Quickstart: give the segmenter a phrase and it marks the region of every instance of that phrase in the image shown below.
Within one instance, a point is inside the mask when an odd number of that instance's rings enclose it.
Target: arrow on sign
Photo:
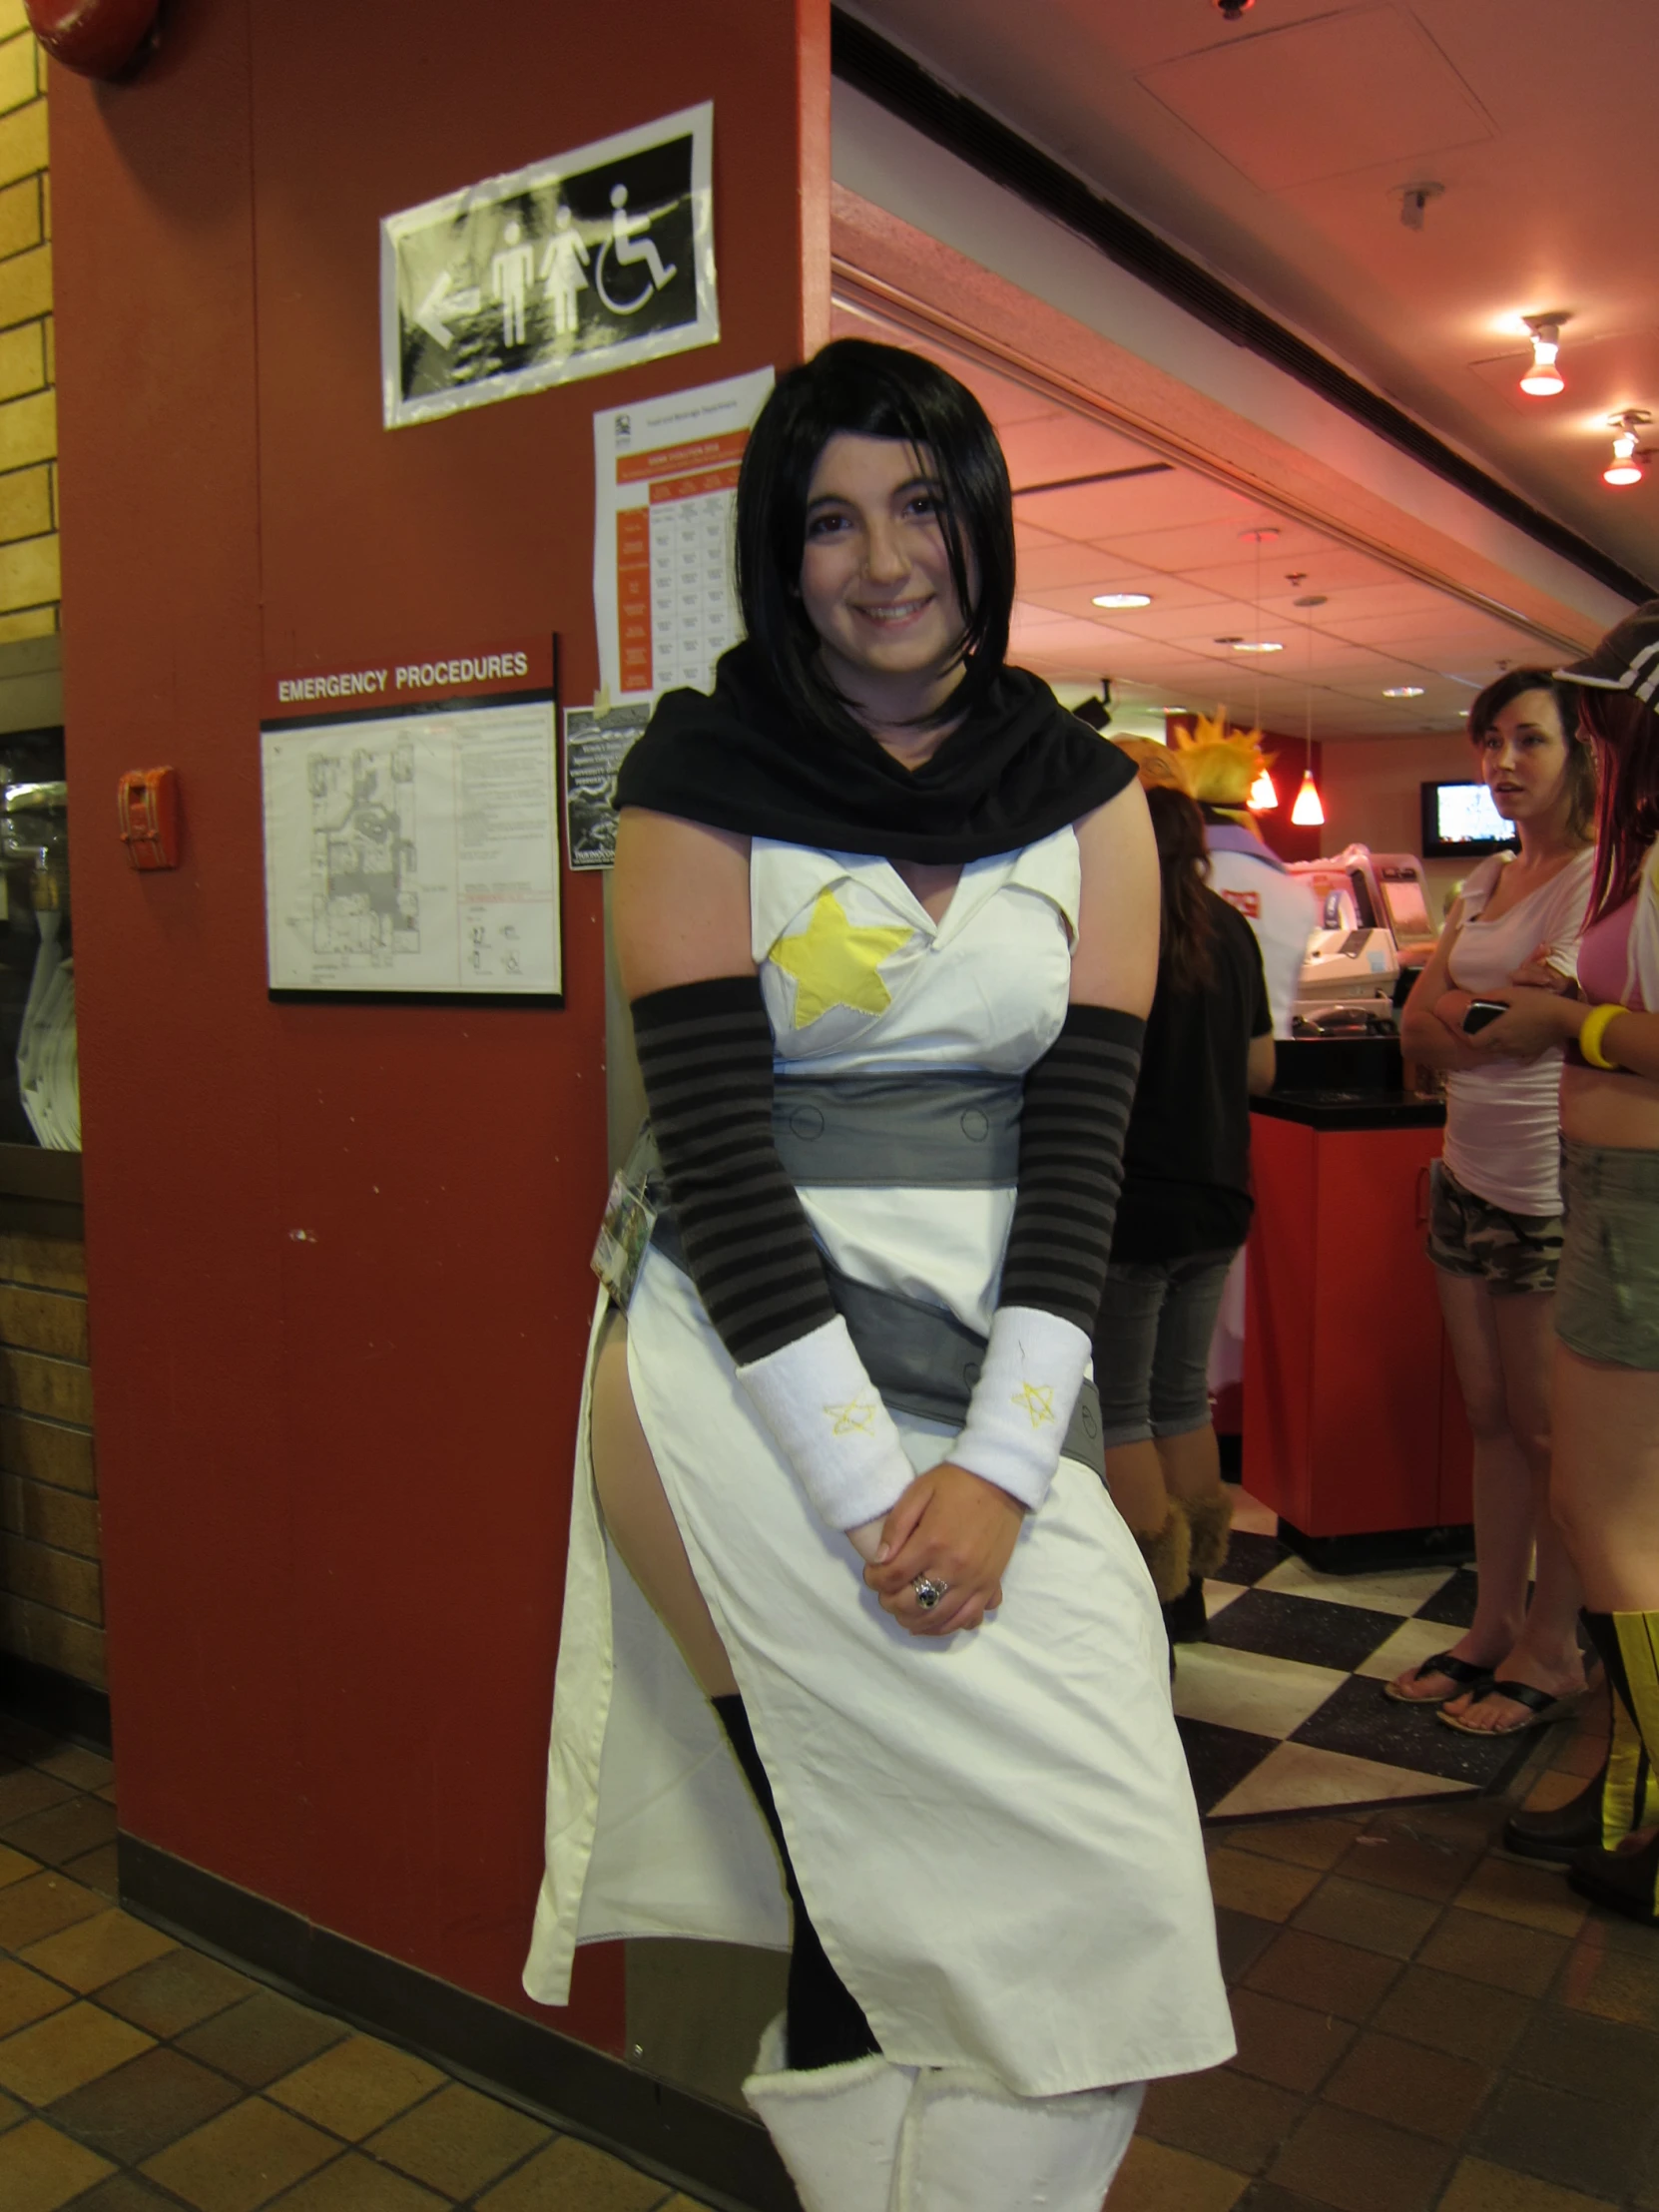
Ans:
[[[481,289],[476,286],[454,291],[452,278],[446,270],[440,274],[416,311],[415,322],[446,349],[453,343],[453,334],[444,317],[447,313],[463,317],[478,313],[482,302]]]

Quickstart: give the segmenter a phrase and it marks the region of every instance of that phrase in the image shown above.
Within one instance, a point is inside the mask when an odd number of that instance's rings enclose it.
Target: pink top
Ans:
[[[1636,908],[1636,896],[1632,896],[1584,930],[1579,943],[1577,974],[1582,995],[1593,1004],[1621,1003],[1636,1011],[1645,1010],[1641,988],[1630,961],[1630,936]]]

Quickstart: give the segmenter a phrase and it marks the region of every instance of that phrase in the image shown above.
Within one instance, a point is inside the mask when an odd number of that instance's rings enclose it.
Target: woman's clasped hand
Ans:
[[[883,1520],[850,1532],[854,1545],[867,1560],[863,1578],[886,1612],[916,1636],[941,1637],[978,1626],[1002,1601],[1001,1581],[1019,1533],[1025,1510],[1006,1490],[947,1460],[916,1477]],[[914,1585],[922,1578],[944,1592],[931,1607],[924,1607]]]

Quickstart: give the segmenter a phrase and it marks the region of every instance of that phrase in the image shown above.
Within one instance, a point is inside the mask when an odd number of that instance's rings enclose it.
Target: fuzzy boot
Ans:
[[[1622,1701],[1650,1767],[1659,1762],[1659,1612],[1586,1613],[1582,1616],[1603,1659],[1615,1700]],[[1659,1928],[1659,1836],[1658,1832],[1644,1844],[1610,1849],[1592,1847],[1573,1852],[1568,1879],[1575,1892],[1645,1925]]]
[[[782,2014],[764,2032],[753,2074],[743,2083],[743,2095],[764,2122],[796,2186],[804,2212],[888,2212],[896,2155],[916,2070],[895,2066],[878,2054],[801,2072],[785,2068],[785,2024]]]
[[[1152,1577],[1156,1593],[1161,1603],[1167,1603],[1185,1591],[1191,1574],[1192,1532],[1187,1513],[1180,1502],[1172,1499],[1161,1527],[1153,1534],[1136,1531],[1136,1537]]]
[[[1191,1529],[1190,1572],[1200,1580],[1215,1576],[1227,1560],[1234,1510],[1233,1494],[1224,1484],[1184,1502]]]
[[[1047,2098],[1021,2098],[986,2077],[963,2068],[924,2069],[918,2074],[904,2120],[891,2201],[891,2212],[1098,2212],[1134,2133],[1145,2084],[1138,2083]]]
[[[1599,1773],[1571,1801],[1548,1811],[1517,1810],[1504,1824],[1501,1843],[1511,1854],[1561,1865],[1571,1865],[1576,1851],[1590,1849],[1612,1852],[1631,1833],[1659,1824],[1659,1780],[1621,1697],[1611,1695],[1611,1737],[1608,1754]]]

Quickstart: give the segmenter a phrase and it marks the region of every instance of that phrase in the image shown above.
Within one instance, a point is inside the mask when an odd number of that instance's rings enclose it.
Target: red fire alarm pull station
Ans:
[[[159,0],[25,0],[25,12],[40,43],[55,60],[77,73],[98,79],[115,80],[129,74],[147,58],[159,9]]]
[[[179,830],[180,818],[177,773],[170,767],[124,773],[118,788],[119,832],[132,865],[139,870],[170,869],[179,865]]]

